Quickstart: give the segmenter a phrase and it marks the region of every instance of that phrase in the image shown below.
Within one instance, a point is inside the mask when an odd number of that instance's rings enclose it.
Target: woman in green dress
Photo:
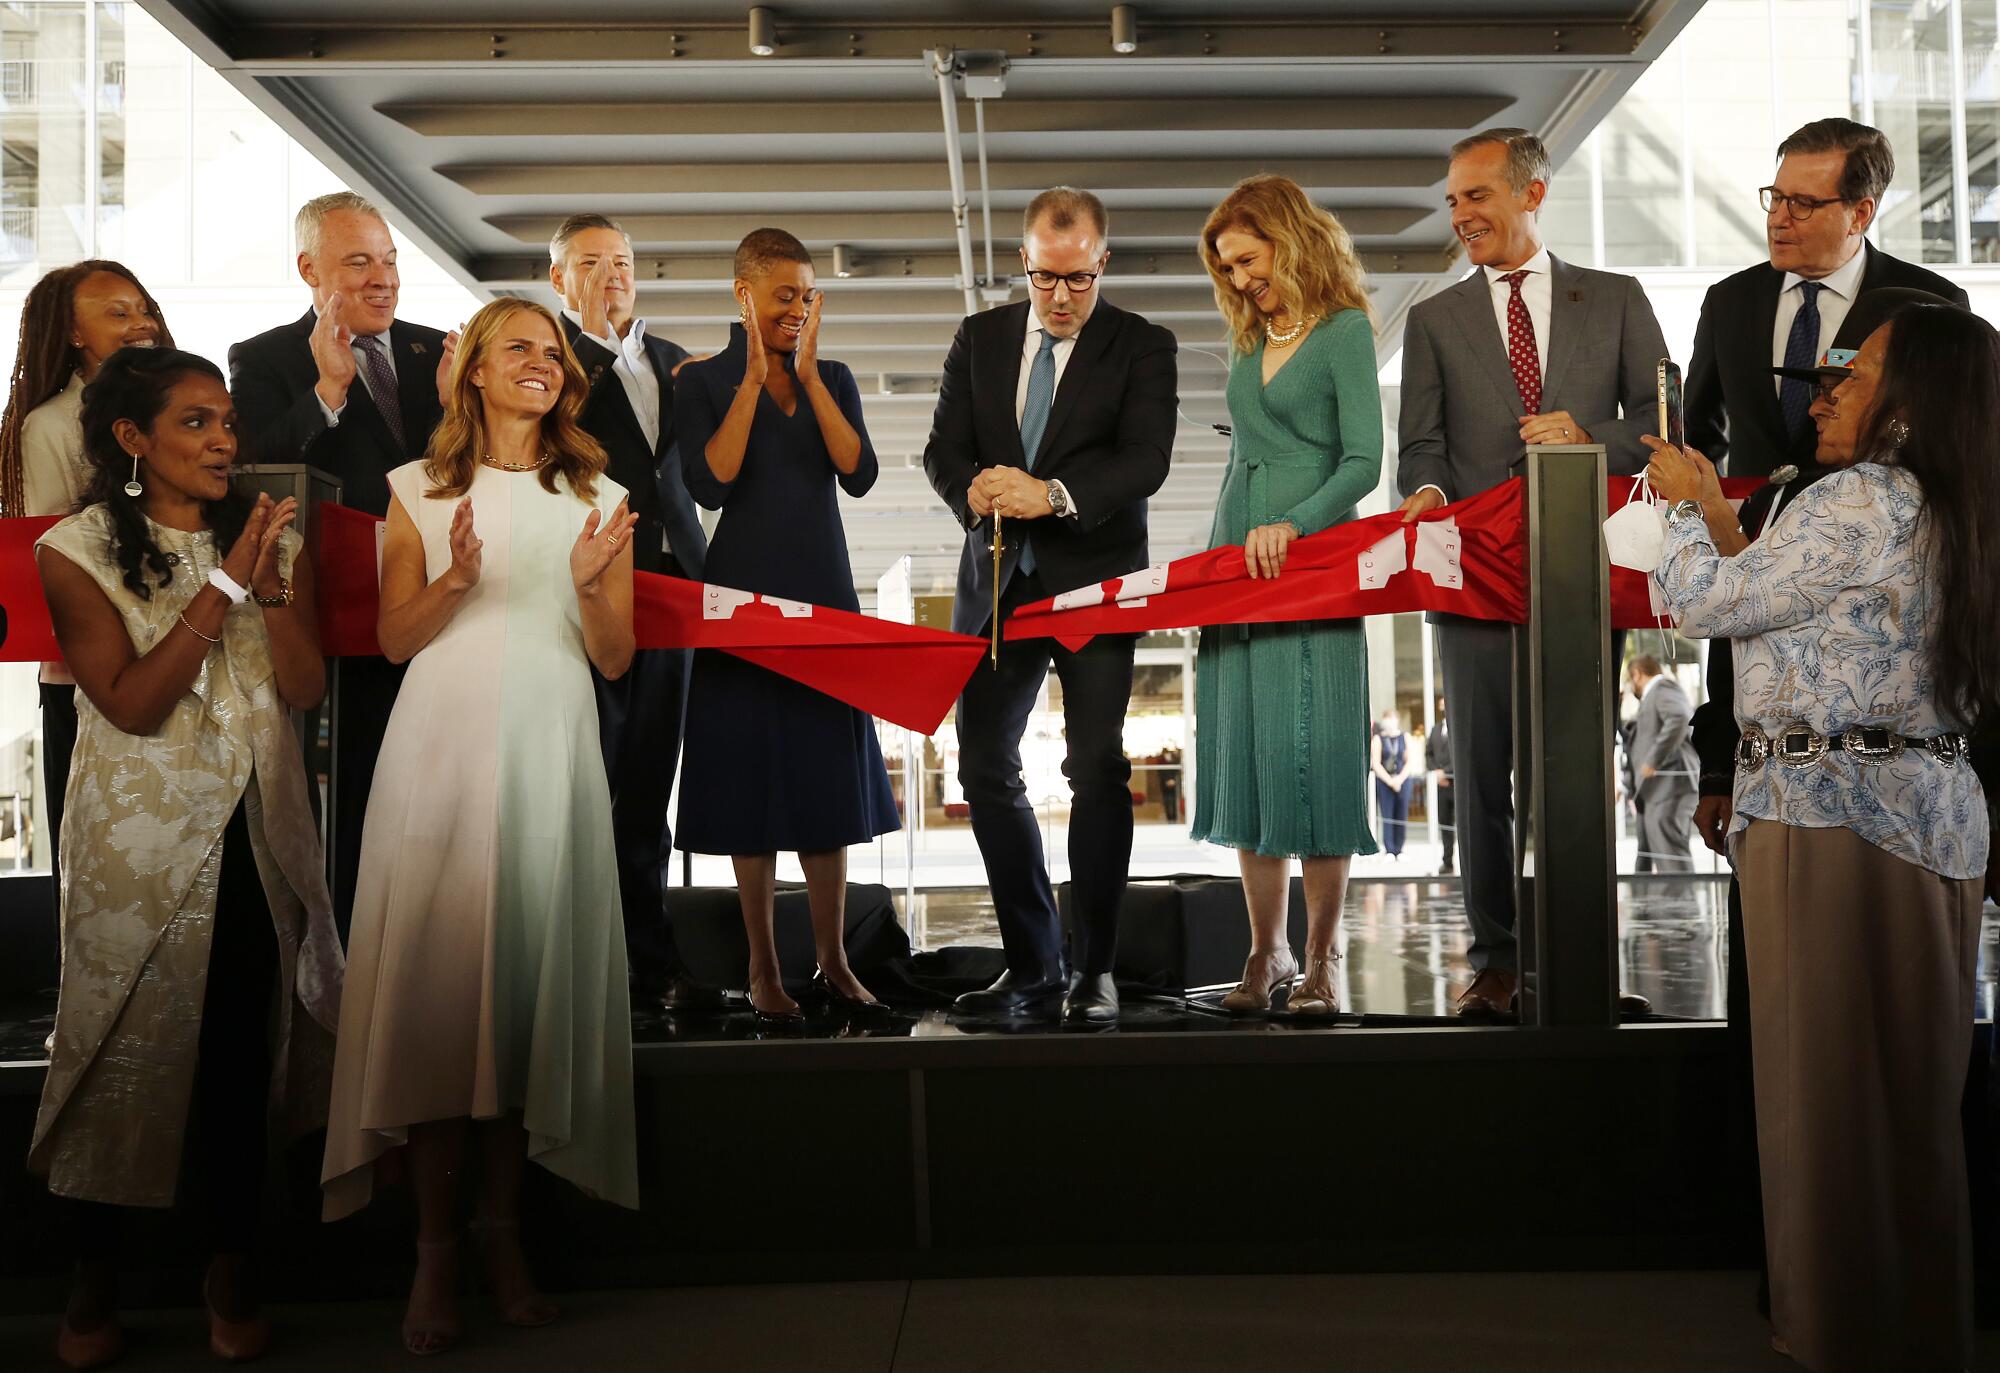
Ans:
[[[1242,982],[1222,1002],[1233,1013],[1264,1011],[1289,989],[1289,1011],[1328,1017],[1340,1010],[1334,978],[1338,926],[1351,856],[1376,851],[1367,822],[1368,732],[1364,635],[1357,620],[1205,627],[1197,657],[1195,836],[1237,849],[1253,939]],[[1235,344],[1226,391],[1234,438],[1210,537],[1212,547],[1242,544],[1252,578],[1280,577],[1290,542],[1350,519],[1381,477],[1382,424],[1372,323],[1358,258],[1348,232],[1289,179],[1264,174],[1242,181],[1209,217],[1199,246]],[[1301,859],[1308,913],[1304,982],[1292,990],[1300,969],[1285,935],[1291,858]]]

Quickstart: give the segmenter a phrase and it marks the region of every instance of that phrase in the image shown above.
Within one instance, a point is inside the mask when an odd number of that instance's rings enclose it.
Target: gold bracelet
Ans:
[[[258,596],[253,594],[252,598],[258,606],[269,608],[289,607],[294,601],[294,589],[289,579],[281,579],[281,593],[273,597]]]
[[[197,637],[211,644],[218,644],[221,640],[220,635],[212,636],[204,634],[193,626],[183,611],[179,618],[181,624]]]

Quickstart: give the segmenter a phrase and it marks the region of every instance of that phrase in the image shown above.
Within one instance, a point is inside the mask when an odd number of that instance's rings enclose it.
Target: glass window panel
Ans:
[[[194,270],[197,280],[274,284],[290,254],[289,207],[286,202],[287,135],[218,75],[204,67],[195,72],[192,152],[194,193],[208,227],[194,242]]]
[[[1692,212],[1697,265],[1736,268],[1768,256],[1764,215],[1756,198],[1756,189],[1770,182],[1775,163],[1770,40],[1771,16],[1766,0],[1709,0],[1665,60],[1681,66],[1685,89],[1695,95],[1686,108],[1688,145],[1699,152],[1692,169]],[[1820,111],[1843,109],[1848,97],[1844,47],[1839,79]]]
[[[1656,63],[1612,112],[1599,131],[1604,207],[1605,264],[1609,267],[1677,266],[1684,262],[1683,197],[1680,159],[1681,101],[1676,63]]]
[[[85,145],[86,25],[82,3],[51,3],[26,7],[15,5],[0,8],[0,283],[26,285],[40,274],[41,264],[84,257],[89,245],[86,184],[90,159]]]
[[[1898,256],[1926,262],[1950,262],[1956,259],[1953,193],[1949,0],[1864,0],[1869,4],[1874,123],[1889,136],[1896,156],[1896,175],[1880,206],[1877,235],[1881,246]]]
[[[100,45],[107,93],[115,87],[116,119],[101,115],[100,140],[106,144],[106,194],[100,208],[100,240],[103,254],[127,264],[154,292],[189,283],[189,120],[190,56],[178,41],[135,6],[106,4],[101,10],[119,15],[115,25],[100,17]],[[111,193],[111,142],[116,137],[119,168],[115,199]]]
[[[1964,0],[1962,11],[1962,46],[1968,173],[1966,212],[1969,222],[1971,259],[1976,262],[2000,262],[2000,69],[2000,0]]]
[[[1598,265],[1591,219],[1591,145],[1587,142],[1556,172],[1540,211],[1540,224],[1544,241],[1554,255],[1573,264],[1588,266]]]

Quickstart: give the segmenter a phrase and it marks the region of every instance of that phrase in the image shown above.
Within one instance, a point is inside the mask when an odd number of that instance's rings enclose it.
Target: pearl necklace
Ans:
[[[1318,316],[1309,314],[1289,330],[1281,333],[1275,330],[1270,322],[1266,321],[1264,329],[1268,341],[1271,345],[1282,347],[1290,344],[1298,339],[1317,322]]]
[[[506,472],[528,472],[537,470],[551,460],[552,454],[545,453],[534,462],[526,464],[510,464],[496,461],[489,455],[481,455],[481,463],[494,469]]]

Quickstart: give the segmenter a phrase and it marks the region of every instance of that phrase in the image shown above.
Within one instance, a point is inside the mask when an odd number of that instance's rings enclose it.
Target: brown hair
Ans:
[[[569,244],[579,234],[590,229],[610,229],[624,237],[629,247],[631,243],[630,236],[615,219],[597,213],[578,213],[565,217],[555,230],[549,245],[551,261],[554,265],[564,265]]]
[[[1508,181],[1513,192],[1522,193],[1537,179],[1548,185],[1552,178],[1552,166],[1546,147],[1539,137],[1527,129],[1510,126],[1501,126],[1482,130],[1456,142],[1449,151],[1452,159],[1479,147],[1496,144],[1506,149]]]
[[[1066,186],[1056,186],[1038,193],[1027,205],[1023,218],[1023,238],[1042,220],[1046,219],[1051,230],[1059,232],[1073,228],[1079,219],[1087,220],[1094,228],[1100,240],[1108,238],[1108,212],[1099,197],[1087,190]]]
[[[1211,213],[1203,229],[1198,251],[1211,279],[1218,307],[1229,325],[1236,348],[1246,354],[1254,351],[1265,321],[1255,305],[1231,284],[1229,268],[1222,262],[1215,241],[1224,233],[1235,228],[1272,243],[1271,283],[1286,310],[1296,321],[1312,315],[1323,319],[1343,309],[1355,308],[1374,318],[1363,280],[1363,269],[1349,233],[1332,213],[1314,204],[1296,183],[1282,176],[1262,174],[1242,180]]]
[[[1814,154],[1838,151],[1845,154],[1845,162],[1838,189],[1842,200],[1878,199],[1893,179],[1895,167],[1893,149],[1887,136],[1880,130],[1847,118],[1829,117],[1801,126],[1779,145],[1777,155],[1779,160],[1792,153]]]
[[[0,421],[0,512],[14,517],[25,514],[25,480],[22,449],[22,430],[28,413],[62,392],[83,359],[72,342],[75,291],[86,278],[100,271],[118,275],[135,286],[160,330],[159,347],[170,349],[175,345],[159,305],[131,271],[114,260],[90,259],[49,271],[30,290],[24,303],[9,393]]]
[[[596,477],[605,470],[609,458],[601,445],[582,428],[580,418],[589,394],[589,385],[554,314],[536,302],[503,296],[482,307],[465,326],[455,356],[447,405],[424,453],[424,474],[432,484],[425,494],[435,498],[457,498],[469,491],[481,456],[488,450],[482,395],[471,379],[472,371],[513,316],[526,311],[540,316],[552,328],[560,349],[562,387],[554,406],[542,417],[542,439],[551,459],[539,469],[538,478],[544,489],[554,494],[560,476],[575,495],[587,502],[596,500]]]

